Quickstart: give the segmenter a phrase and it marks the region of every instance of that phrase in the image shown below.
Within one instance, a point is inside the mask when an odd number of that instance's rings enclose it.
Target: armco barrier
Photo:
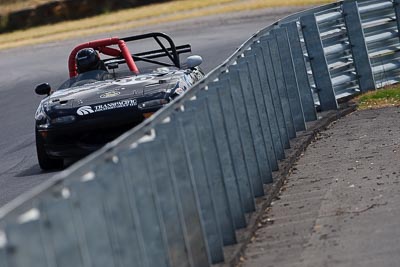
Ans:
[[[290,139],[296,137],[296,132],[304,130],[307,122],[316,119],[315,102],[321,110],[336,109],[341,98],[357,93],[375,89],[398,81],[399,29],[400,0],[380,1],[348,1],[335,3],[292,15],[260,31],[243,44],[232,56],[181,97],[143,123],[92,155],[15,200],[0,210],[0,266],[194,266],[204,266],[224,261],[223,246],[237,243],[236,230],[247,226],[246,214],[255,211],[255,198],[264,195],[263,185],[272,182],[272,171],[278,170],[278,161],[285,158],[285,149],[290,147]]]

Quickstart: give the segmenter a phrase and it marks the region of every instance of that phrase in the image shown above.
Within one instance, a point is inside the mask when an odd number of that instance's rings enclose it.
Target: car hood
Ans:
[[[161,99],[166,94],[168,94],[179,85],[179,82],[183,75],[182,71],[176,71],[163,74],[146,74],[122,78],[114,80],[99,81],[80,86],[56,91],[47,99],[47,105],[50,109],[53,106],[60,106],[66,108],[75,108],[81,106],[102,103],[124,99],[153,98],[159,98],[155,95],[159,94]]]

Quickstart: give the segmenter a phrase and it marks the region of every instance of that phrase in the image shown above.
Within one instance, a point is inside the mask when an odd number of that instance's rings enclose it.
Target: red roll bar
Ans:
[[[89,42],[81,44],[77,46],[71,51],[68,62],[69,74],[71,78],[78,75],[76,63],[75,58],[79,50],[86,48],[92,48],[102,53],[107,55],[116,57],[123,56],[130,70],[136,74],[139,74],[139,71],[137,67],[127,46],[126,47],[125,41],[115,37],[112,38],[102,39]],[[118,45],[119,50],[114,48],[108,47],[112,45]]]

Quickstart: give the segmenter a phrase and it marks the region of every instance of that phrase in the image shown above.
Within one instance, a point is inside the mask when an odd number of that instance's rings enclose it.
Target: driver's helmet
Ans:
[[[98,53],[92,48],[84,48],[79,51],[76,55],[76,59],[77,71],[79,74],[82,73],[93,70],[97,70],[101,68],[101,61]]]

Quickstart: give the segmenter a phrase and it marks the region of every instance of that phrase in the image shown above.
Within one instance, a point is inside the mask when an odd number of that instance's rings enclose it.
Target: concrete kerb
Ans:
[[[238,244],[224,247],[225,262],[223,263],[212,265],[216,267],[237,266],[241,262],[243,253],[245,249],[251,240],[259,226],[268,223],[262,220],[263,215],[267,209],[278,195],[288,176],[293,166],[301,155],[312,141],[317,137],[318,133],[324,130],[333,122],[355,111],[357,105],[344,103],[338,111],[330,111],[319,114],[320,119],[316,121],[307,123],[308,130],[301,132],[299,132],[297,137],[291,140],[291,148],[286,150],[286,158],[279,162],[279,170],[273,173],[273,184],[268,185],[264,185],[265,196],[256,199],[256,212],[247,215],[247,228],[236,231]]]

